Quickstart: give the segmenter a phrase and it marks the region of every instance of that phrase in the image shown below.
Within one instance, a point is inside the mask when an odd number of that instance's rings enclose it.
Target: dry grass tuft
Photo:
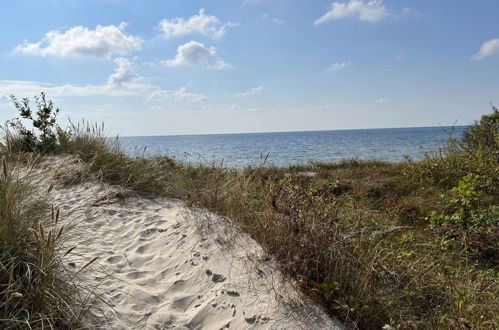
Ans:
[[[63,267],[63,261],[66,256],[61,253],[61,243],[65,233],[65,227],[59,223],[59,210],[55,208],[50,208],[29,183],[30,176],[21,176],[21,171],[18,164],[4,156],[2,160],[2,174],[0,178],[0,324],[2,329],[10,329],[29,328],[33,329],[50,328],[75,328],[79,325],[81,316],[73,295],[74,283],[69,282],[69,275]]]

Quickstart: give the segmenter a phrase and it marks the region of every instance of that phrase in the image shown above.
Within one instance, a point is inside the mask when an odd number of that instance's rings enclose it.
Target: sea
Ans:
[[[197,164],[213,164],[236,168],[242,168],[248,166],[257,166],[263,164],[281,166],[300,164],[305,164],[311,161],[335,162],[345,159],[357,159],[364,160],[373,159],[394,162],[404,161],[406,156],[416,160],[423,158],[426,152],[433,152],[445,145],[449,138],[461,138],[467,126],[454,126],[452,127],[426,127],[404,128],[368,129],[312,131],[231,134],[187,135],[149,136],[119,137],[120,141],[129,154],[154,156],[167,155],[181,161]]]

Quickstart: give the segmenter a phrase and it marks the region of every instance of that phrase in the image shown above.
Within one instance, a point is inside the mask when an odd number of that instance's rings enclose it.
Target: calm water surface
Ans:
[[[407,155],[415,159],[421,159],[426,151],[435,151],[446,142],[452,132],[452,137],[461,138],[466,126],[457,127],[433,127],[347,130],[325,131],[290,132],[235,134],[159,136],[121,137],[121,142],[130,152],[141,151],[146,147],[146,153],[150,155],[169,155],[181,160],[197,163],[220,163],[223,159],[225,166],[238,167],[261,164],[265,155],[269,153],[267,163],[280,166],[294,164],[303,164],[311,160],[328,161],[336,161],[349,158],[368,159],[377,159],[391,161],[401,161]]]

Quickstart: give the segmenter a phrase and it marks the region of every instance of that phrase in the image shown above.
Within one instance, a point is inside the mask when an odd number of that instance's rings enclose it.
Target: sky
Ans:
[[[0,16],[0,123],[17,116],[8,96],[33,97],[43,91],[61,110],[61,122],[86,120],[105,124],[109,133],[125,136],[288,131],[465,125],[491,110],[490,103],[499,105],[499,0],[456,1],[452,0],[311,0],[23,0],[2,2]]]

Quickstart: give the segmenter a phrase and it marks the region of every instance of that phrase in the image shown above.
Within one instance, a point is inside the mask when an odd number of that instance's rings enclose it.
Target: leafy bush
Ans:
[[[499,209],[494,206],[485,209],[480,207],[480,203],[483,194],[478,190],[479,184],[479,177],[474,174],[468,174],[461,179],[456,187],[449,192],[455,197],[447,199],[448,205],[448,209],[450,214],[431,212],[428,219],[431,224],[440,226],[445,225],[457,225],[461,229],[466,231],[471,230],[479,230],[495,224],[499,221]]]
[[[19,136],[19,144],[13,146],[14,151],[27,152],[32,152],[49,153],[55,151],[58,146],[56,119],[59,109],[55,108],[52,101],[46,99],[45,93],[42,92],[39,97],[35,95],[36,113],[31,109],[29,97],[18,100],[15,96],[11,95],[11,100],[18,111],[21,118],[31,121],[33,129],[26,128],[18,117],[8,123],[14,129]]]
[[[469,173],[467,164],[468,160],[465,155],[458,150],[448,146],[435,152],[427,152],[421,161],[414,161],[408,159],[407,165],[402,171],[406,180],[416,188],[425,189],[432,187],[437,187],[445,189],[451,189],[456,183],[458,179]]]
[[[455,250],[462,251],[466,259],[479,256],[477,262],[481,263],[486,267],[494,268],[498,266],[499,250],[497,243],[499,239],[499,208],[496,204],[488,205],[484,202],[483,192],[479,191],[479,176],[472,174],[468,174],[461,179],[456,187],[450,190],[447,197],[443,194],[440,196],[447,202],[447,207],[442,211],[438,212],[434,210],[428,213],[427,219],[430,225],[437,229],[435,234],[455,246]]]
[[[476,151],[482,148],[489,148],[492,150],[499,150],[499,110],[494,106],[492,106],[493,112],[482,116],[480,121],[476,121],[473,125],[466,130],[463,137],[463,142],[465,146],[474,151]]]
[[[478,176],[477,189],[493,196],[496,202],[499,198],[499,111],[493,106],[493,113],[484,115],[480,120],[466,130],[462,140],[449,139],[448,145],[433,153],[427,153],[424,159],[418,162],[409,160],[407,166],[403,171],[405,178],[415,186],[424,189],[431,186],[435,186],[444,189],[450,189],[458,184],[461,179],[468,174],[474,174]]]
[[[427,210],[426,219],[434,229],[432,235],[446,243],[446,248],[452,249],[462,254],[465,259],[474,259],[476,263],[485,268],[494,268],[498,267],[499,249],[497,244],[499,234],[499,111],[493,106],[493,113],[485,115],[466,130],[461,140],[450,140],[447,146],[436,153],[429,153],[422,161],[416,162],[409,161],[403,172],[405,179],[412,184],[417,192],[431,195],[432,190],[437,194],[433,197],[434,205],[431,210]],[[443,207],[437,205],[443,202]]]

